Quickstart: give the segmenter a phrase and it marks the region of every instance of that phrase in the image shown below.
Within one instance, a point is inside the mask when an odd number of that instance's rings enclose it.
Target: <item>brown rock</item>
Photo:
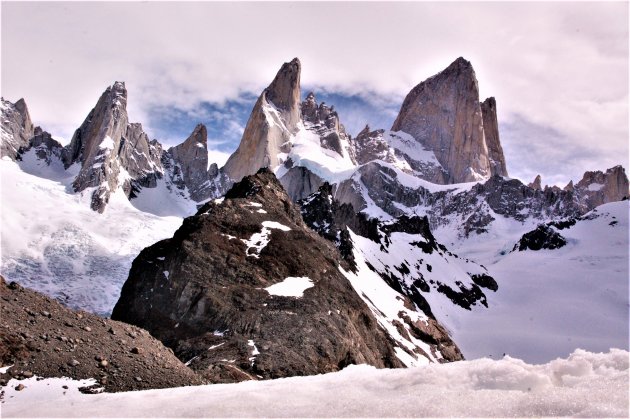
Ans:
[[[488,151],[490,162],[491,175],[509,176],[508,175],[506,163],[502,147],[500,142],[497,116],[496,101],[494,97],[490,97],[480,104],[483,118],[483,125],[485,140]]]
[[[483,120],[479,97],[478,85],[474,70],[469,62],[460,57],[442,72],[417,85],[407,96],[392,127],[392,131],[403,131],[411,135],[426,148],[434,152],[438,161],[448,173],[447,183],[458,183],[486,179],[491,175],[490,159],[484,136]]]
[[[241,141],[237,150],[230,156],[223,169],[226,175],[234,181],[239,181],[245,176],[255,174],[261,167],[276,167],[280,162],[277,156],[280,151],[289,152],[286,144],[291,134],[296,132],[298,123],[300,119],[300,61],[296,58],[290,62],[283,65],[270,85],[263,92],[256,102],[244,131]]]
[[[117,337],[124,335],[126,329],[138,330],[137,328],[114,321],[108,321],[107,325],[118,332],[114,337],[105,327],[95,327],[88,333],[81,327],[66,329],[62,325],[67,321],[76,321],[78,313],[63,306],[54,300],[28,289],[17,286],[9,287],[0,275],[0,299],[2,307],[2,323],[10,328],[0,327],[0,365],[15,365],[7,371],[13,377],[68,377],[74,379],[98,378],[104,374],[108,375],[107,383],[103,385],[107,391],[126,391],[137,388],[138,384],[132,377],[140,375],[143,379],[143,388],[160,388],[199,384],[203,382],[195,373],[185,366],[166,348],[158,341],[146,333],[139,333],[133,344],[150,358],[159,356],[161,366],[138,363],[138,356],[125,356]],[[24,342],[20,339],[20,333],[29,316],[24,307],[37,314],[43,311],[54,313],[54,317],[29,325],[29,332],[37,336],[45,335],[63,329],[65,334],[63,348],[56,348],[41,339]],[[95,324],[101,320],[98,316],[88,313],[82,313],[84,323]],[[70,354],[70,341],[78,343],[85,342],[85,335],[90,335],[91,343],[84,343]],[[132,373],[121,373],[114,377],[105,373],[116,368],[123,372],[138,370]],[[28,370],[22,370],[26,364],[28,362]]]
[[[528,184],[528,188],[529,187],[535,190],[542,190],[541,177],[541,176],[539,173],[534,180],[534,181]]]
[[[178,357],[212,381],[221,382],[249,379],[258,375],[267,378],[314,374],[339,370],[348,364],[365,363],[379,367],[400,367],[393,345],[368,308],[338,269],[341,261],[333,244],[320,237],[304,225],[299,210],[291,201],[273,174],[262,169],[258,174],[246,177],[229,191],[221,204],[210,202],[200,209],[196,216],[188,218],[172,238],[159,242],[143,251],[136,259],[111,318],[142,326],[174,350]],[[287,278],[308,276],[314,285],[299,298],[272,295],[264,289]],[[273,221],[286,227],[287,231],[270,228],[268,244],[258,252],[241,241],[261,232],[264,221]],[[160,287],[164,279],[153,262],[159,255],[172,267],[168,287]],[[252,202],[264,209],[264,213],[257,212]],[[327,314],[341,309],[335,317]]]
[[[575,192],[579,195],[580,199],[589,209],[610,202],[619,201],[626,197],[630,196],[628,178],[623,167],[619,165],[609,169],[605,173],[601,171],[587,171],[579,182],[574,186]]]

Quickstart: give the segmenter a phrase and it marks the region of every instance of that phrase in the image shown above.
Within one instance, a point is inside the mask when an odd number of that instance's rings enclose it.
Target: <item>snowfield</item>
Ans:
[[[474,306],[472,312],[453,307],[438,315],[438,319],[452,334],[454,340],[468,359],[490,356],[496,359],[506,354],[532,362],[544,362],[557,357],[565,357],[576,348],[584,348],[591,351],[605,351],[612,346],[628,350],[629,344],[629,215],[629,200],[602,205],[584,216],[589,219],[579,221],[572,227],[558,231],[569,243],[560,249],[534,251],[510,252],[523,233],[534,229],[536,225],[525,225],[499,216],[488,233],[465,240],[454,246],[444,239],[450,250],[484,265],[500,286],[496,293],[487,292],[489,309]]]
[[[113,194],[104,214],[98,214],[90,209],[91,188],[77,194],[72,192],[72,181],[76,172],[71,168],[66,171],[57,161],[49,166],[27,153],[20,165],[8,160],[0,161],[0,192],[2,196],[2,205],[0,211],[0,222],[2,226],[0,271],[5,278],[54,297],[74,308],[82,309],[105,316],[109,315],[119,296],[123,283],[127,278],[132,261],[142,249],[160,240],[171,237],[182,221],[181,217],[169,216],[160,217],[139,210],[133,206],[120,190]]]
[[[339,372],[315,376],[238,383],[108,394],[87,395],[77,392],[78,385],[70,385],[67,391],[61,388],[62,382],[58,379],[48,379],[37,382],[35,378],[19,381],[27,387],[19,393],[13,389],[19,382],[11,380],[5,390],[2,414],[6,417],[293,417],[528,417],[553,416],[588,417],[629,417],[628,376],[629,355],[627,351],[613,349],[606,353],[592,353],[576,349],[567,359],[558,359],[542,365],[532,365],[508,356],[500,360],[482,359],[444,364],[432,364],[412,369],[380,370],[365,365],[351,366]]]

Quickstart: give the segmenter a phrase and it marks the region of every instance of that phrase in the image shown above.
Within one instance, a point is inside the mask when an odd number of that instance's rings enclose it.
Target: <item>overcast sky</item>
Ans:
[[[374,128],[389,128],[406,93],[418,83],[445,68],[460,55],[473,62],[482,98],[496,96],[501,136],[510,175],[529,181],[540,172],[544,183],[566,183],[570,178],[577,180],[585,170],[604,169],[620,163],[628,169],[628,3],[199,3],[11,3],[2,1],[1,91],[6,100],[25,98],[34,121],[54,135],[69,139],[106,87],[116,79],[127,82],[130,120],[143,123],[150,136],[170,144],[182,141],[198,121],[209,125],[210,143],[218,160],[234,149],[256,97],[273,78],[281,64],[297,56],[302,60],[302,90],[313,89],[330,104],[336,104],[342,120],[354,135],[367,122]]]

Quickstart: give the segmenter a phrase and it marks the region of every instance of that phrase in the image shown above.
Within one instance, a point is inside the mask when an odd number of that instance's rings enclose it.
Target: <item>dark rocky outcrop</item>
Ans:
[[[299,210],[290,200],[273,174],[264,169],[255,175],[246,177],[229,191],[222,203],[208,202],[195,216],[187,218],[172,239],[162,241],[142,251],[134,263],[111,317],[145,328],[175,351],[179,358],[190,362],[189,366],[214,383],[312,374],[335,371],[353,363],[365,363],[380,367],[397,367],[402,365],[395,354],[393,343],[338,268],[341,260],[335,247],[312,231],[303,223]],[[300,297],[272,295],[267,288],[290,277],[308,277],[313,283]]]
[[[334,198],[333,189],[329,184],[325,183],[318,192],[299,202],[304,222],[323,237],[336,244],[344,257],[352,266],[355,262],[352,250],[354,245],[347,234],[348,229],[380,245],[382,253],[389,253],[390,244],[394,250],[396,245],[392,234],[397,233],[405,233],[414,237],[413,246],[418,248],[417,256],[421,261],[423,253],[429,255],[434,254],[449,258],[459,258],[437,242],[431,231],[428,218],[424,217],[403,215],[386,222],[368,218],[364,213],[356,213],[351,205],[347,203],[342,204]],[[371,266],[389,286],[407,298],[434,321],[435,319],[430,306],[423,295],[433,289],[444,294],[456,304],[468,309],[478,301],[487,306],[486,297],[480,286],[494,291],[498,290],[498,284],[487,272],[468,275],[472,282],[467,286],[462,283],[455,290],[439,281],[439,273],[435,274],[435,280],[428,275],[433,276],[430,266],[424,265],[428,271],[423,273],[422,263],[408,261],[398,267],[384,266],[383,271]],[[444,343],[451,339],[447,335],[435,334],[428,341],[438,340]],[[374,261],[367,259],[368,263],[375,265]],[[435,329],[438,334],[442,329]]]
[[[102,318],[90,313],[72,310],[41,294],[12,283],[8,284],[0,276],[0,366],[14,365],[4,374],[0,374],[0,384],[5,385],[9,378],[23,379],[31,376],[50,377],[69,377],[75,379],[96,379],[96,387],[113,392],[203,384],[203,380],[174,356],[171,350],[166,348],[146,331],[134,326]]]
[[[547,225],[540,225],[534,230],[524,234],[516,245],[514,246],[513,251],[521,251],[530,250],[537,251],[543,249],[549,249],[549,250],[561,248],[567,244],[567,240],[551,227]]]
[[[0,145],[0,158],[6,156],[14,160],[19,159],[19,150],[28,146],[30,140],[34,135],[34,127],[26,104],[24,99],[20,99],[13,104],[1,97],[0,110],[1,108]]]
[[[50,133],[44,131],[39,127],[34,128],[34,135],[30,140],[27,146],[20,148],[19,152],[20,156],[34,148],[37,158],[43,161],[48,165],[49,165],[55,161],[60,161],[63,153],[63,146],[57,141],[53,139]]]
[[[459,183],[485,179],[491,175],[490,158],[485,140],[482,112],[479,100],[478,84],[472,64],[460,57],[440,73],[424,81],[412,89],[405,99],[398,115],[392,127],[392,131],[403,131],[413,136],[423,147],[434,152],[439,162],[448,173],[447,183]]]

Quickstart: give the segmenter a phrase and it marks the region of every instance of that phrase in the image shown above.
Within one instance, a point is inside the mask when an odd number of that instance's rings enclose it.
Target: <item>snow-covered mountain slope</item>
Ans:
[[[6,278],[50,295],[73,307],[104,315],[109,314],[118,298],[123,283],[127,277],[132,261],[143,248],[172,234],[181,224],[182,218],[176,216],[160,217],[135,209],[121,190],[112,194],[112,199],[102,215],[90,210],[91,189],[78,193],[72,192],[72,183],[76,173],[75,166],[65,171],[61,162],[53,160],[50,165],[37,158],[33,149],[25,154],[19,164],[7,159],[0,160],[0,180],[2,199],[0,222],[2,226],[1,243],[2,247],[1,272]],[[184,201],[182,211],[191,211],[190,201]],[[159,200],[150,205],[160,205]]]
[[[505,353],[532,362],[542,362],[558,356],[565,356],[577,347],[598,352],[613,347],[628,349],[629,288],[628,254],[629,244],[628,237],[629,200],[602,205],[580,219],[572,226],[556,231],[567,240],[567,245],[558,249],[511,251],[520,237],[528,228],[511,220],[504,219],[487,233],[454,243],[454,252],[483,264],[499,284],[498,292],[487,294],[489,310],[473,308],[472,313],[453,309],[445,316],[438,316],[468,358],[487,356],[500,357]]]
[[[532,365],[509,356],[499,360],[483,359],[445,364],[432,364],[416,369],[380,370],[364,365],[350,366],[340,372],[308,377],[296,377],[266,381],[92,395],[80,394],[77,388],[83,384],[55,378],[38,381],[36,377],[21,381],[11,380],[4,389],[3,414],[9,417],[147,417],[163,416],[172,417],[485,417],[628,417],[628,351],[615,350],[605,353],[594,353],[577,350],[565,359],[557,359],[542,365]],[[27,387],[19,392],[14,389],[21,382]]]

